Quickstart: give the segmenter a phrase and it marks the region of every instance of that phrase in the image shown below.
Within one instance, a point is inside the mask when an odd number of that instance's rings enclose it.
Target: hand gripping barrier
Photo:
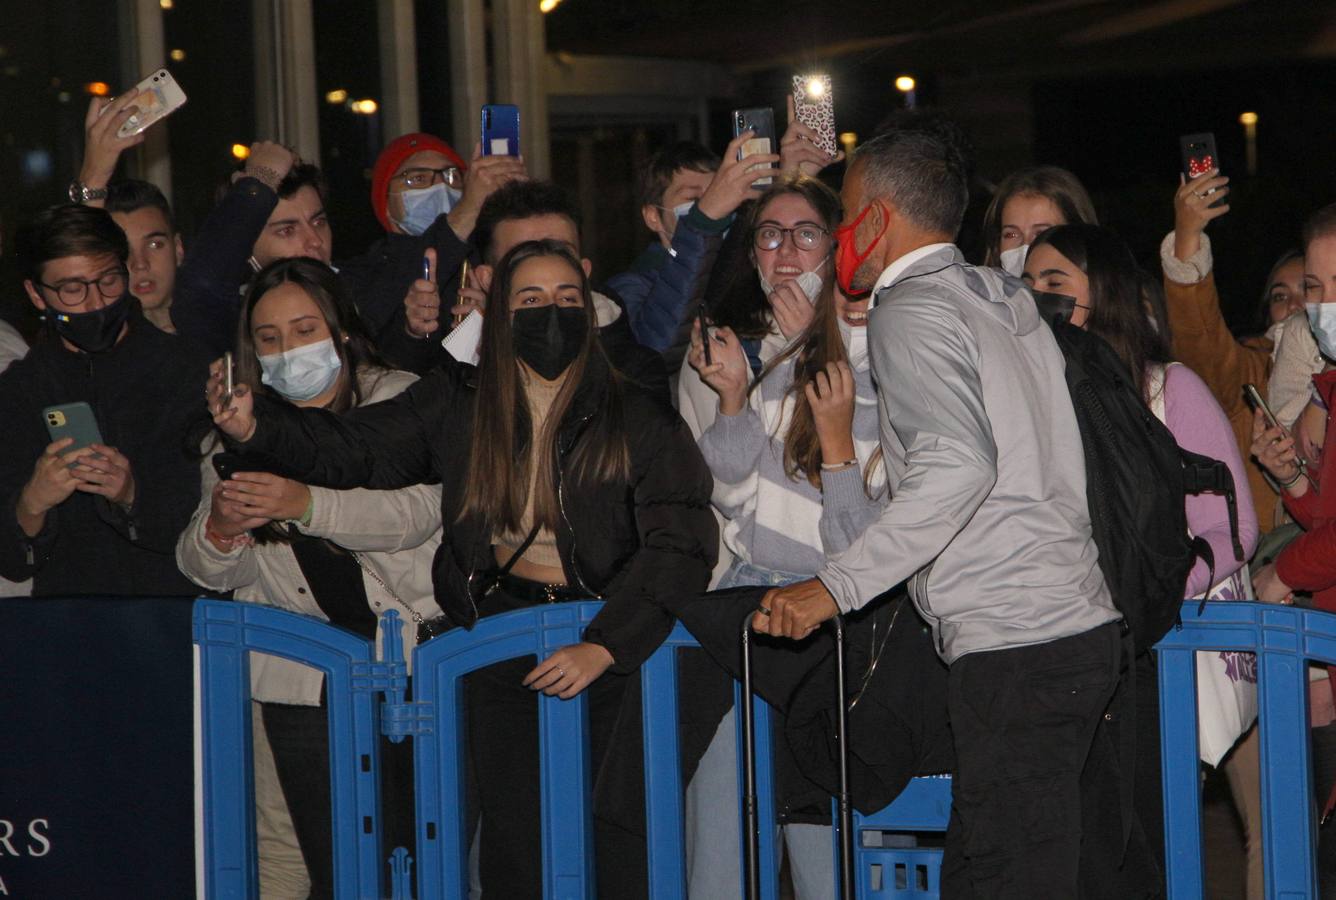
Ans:
[[[200,654],[206,897],[215,898],[257,897],[249,697],[249,651],[267,652],[311,665],[325,673],[329,713],[336,896],[341,898],[408,897],[408,865],[401,848],[393,853],[391,878],[380,849],[377,734],[414,737],[417,816],[417,896],[423,900],[467,897],[469,836],[464,821],[463,675],[496,662],[530,654],[541,657],[576,641],[601,606],[596,602],[554,604],[483,618],[472,631],[452,630],[414,650],[413,703],[400,703],[406,680],[396,641],[386,641],[386,661],[375,662],[371,643],[319,620],[267,607],[226,601],[199,600],[195,610],[195,638]],[[540,779],[545,899],[594,898],[590,759],[584,697],[566,701],[539,695]],[[677,649],[699,646],[680,623],[641,669],[650,898],[675,900],[686,896],[682,782],[678,756]],[[854,835],[865,829],[942,830],[949,807],[949,779],[915,779],[902,797],[874,817],[854,816]],[[855,851],[860,896],[929,898],[937,892],[894,892],[894,879],[881,891],[865,874],[900,851],[863,850]],[[756,746],[757,815],[760,822],[776,822],[769,740]],[[761,897],[779,898],[777,866],[766,865],[761,876]],[[760,698],[752,705],[756,734],[770,734],[770,708]],[[760,828],[760,860],[776,860],[775,828]],[[399,629],[401,621],[393,611],[381,621],[384,628]]]
[[[1174,900],[1204,896],[1200,783],[1197,751],[1196,674],[1194,654],[1199,651],[1256,653],[1258,696],[1264,868],[1267,897],[1279,900],[1318,897],[1314,860],[1316,826],[1312,812],[1315,802],[1311,781],[1307,703],[1309,661],[1336,664],[1336,615],[1293,607],[1235,601],[1203,604],[1193,600],[1182,607],[1182,628],[1175,628],[1157,644],[1161,710],[1161,738],[1169,895]]]

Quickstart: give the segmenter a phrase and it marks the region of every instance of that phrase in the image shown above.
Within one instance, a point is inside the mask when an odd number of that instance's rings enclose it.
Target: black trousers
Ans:
[[[270,703],[261,703],[263,719],[274,756],[276,769],[311,882],[311,899],[333,898],[332,823],[327,710],[323,704],[315,707]],[[396,744],[381,738],[382,861],[387,861],[392,848],[403,845],[414,856],[414,803],[411,740]]]
[[[479,873],[484,899],[541,898],[542,894],[538,724],[538,694],[521,683],[537,662],[532,656],[504,662],[477,671],[465,677],[468,741],[473,782],[480,809]],[[598,897],[630,900],[647,894],[647,859],[645,838],[594,815],[594,841]],[[585,689],[594,777],[607,757],[629,677],[608,672]],[[520,607],[524,604],[498,590],[488,597],[484,615]],[[582,827],[582,823],[573,817],[568,827]]]
[[[948,678],[948,707],[956,754],[953,808],[946,841],[942,897],[947,898],[1025,898],[1076,898],[1079,894],[1081,849],[1083,833],[1081,779],[1097,727],[1117,685],[1121,647],[1119,625],[1111,623],[1082,634],[1037,645],[968,654],[952,664]]]

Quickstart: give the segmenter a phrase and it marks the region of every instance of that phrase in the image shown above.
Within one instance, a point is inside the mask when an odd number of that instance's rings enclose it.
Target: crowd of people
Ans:
[[[752,610],[762,694],[788,697],[774,740],[781,773],[783,843],[798,898],[833,896],[829,790],[814,759],[831,746],[805,709],[807,676],[830,654],[819,626],[843,613],[854,637],[851,747],[893,795],[912,775],[950,771],[955,795],[943,869],[943,897],[1156,897],[1165,890],[1155,665],[1145,647],[1129,655],[1092,526],[1085,455],[1053,316],[1107,342],[1144,405],[1183,448],[1224,462],[1235,491],[1185,496],[1187,530],[1213,551],[1191,565],[1180,596],[1336,606],[1336,530],[1319,486],[1336,468],[1324,454],[1336,377],[1336,204],[1316,212],[1261,286],[1257,333],[1238,339],[1224,324],[1207,225],[1228,212],[1228,178],[1217,171],[1164,188],[1175,222],[1160,248],[1162,278],[1144,271],[1071,173],[1049,165],[1014,171],[998,185],[983,221],[984,257],[973,265],[955,245],[968,205],[969,146],[954,123],[930,111],[895,116],[846,160],[793,120],[774,154],[740,157],[746,133],[717,153],[689,141],[662,149],[644,171],[639,197],[649,243],[627,272],[604,272],[581,252],[581,210],[563,186],[530,178],[520,157],[460,153],[431,134],[405,134],[386,145],[372,170],[370,202],[386,234],[357,256],[337,258],[320,170],[280,143],[255,142],[196,234],[183,239],[158,188],[115,175],[120,154],[144,138],[117,134],[134,107],[134,93],[90,105],[83,165],[65,202],[36,215],[19,236],[25,291],[44,323],[31,347],[0,330],[0,416],[10,435],[0,459],[0,575],[41,595],[216,595],[293,610],[376,639],[379,614],[398,611],[403,649],[510,609],[595,598],[605,602],[576,645],[482,669],[466,679],[473,892],[485,897],[540,897],[537,695],[589,698],[599,896],[644,896],[646,864],[635,675],[680,618],[708,650],[688,673],[701,690],[683,690],[687,871],[691,898],[737,897],[741,862],[733,699],[735,612]],[[330,897],[333,861],[324,687],[316,670],[257,653],[251,660],[258,858],[265,897]],[[1248,898],[1263,896],[1257,734],[1243,721],[1222,760],[1248,839]],[[411,750],[385,742],[386,846],[414,845]],[[1336,737],[1329,682],[1312,681],[1319,807],[1336,801]],[[52,438],[52,408],[87,404],[96,433]],[[1278,422],[1244,401],[1245,384],[1261,391]],[[481,318],[475,347],[449,339]],[[1323,832],[1324,885],[1336,844]]]

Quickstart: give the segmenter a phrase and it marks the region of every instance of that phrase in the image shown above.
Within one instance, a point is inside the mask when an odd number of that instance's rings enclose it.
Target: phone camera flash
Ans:
[[[824,83],[818,78],[812,77],[806,83],[806,89],[808,94],[813,97],[820,97],[824,92]]]

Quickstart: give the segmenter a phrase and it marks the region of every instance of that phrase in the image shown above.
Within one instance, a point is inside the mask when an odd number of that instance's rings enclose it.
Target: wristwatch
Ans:
[[[81,204],[93,201],[106,199],[108,192],[107,187],[97,188],[92,188],[80,182],[76,179],[71,182],[68,189],[68,196],[71,202]]]

